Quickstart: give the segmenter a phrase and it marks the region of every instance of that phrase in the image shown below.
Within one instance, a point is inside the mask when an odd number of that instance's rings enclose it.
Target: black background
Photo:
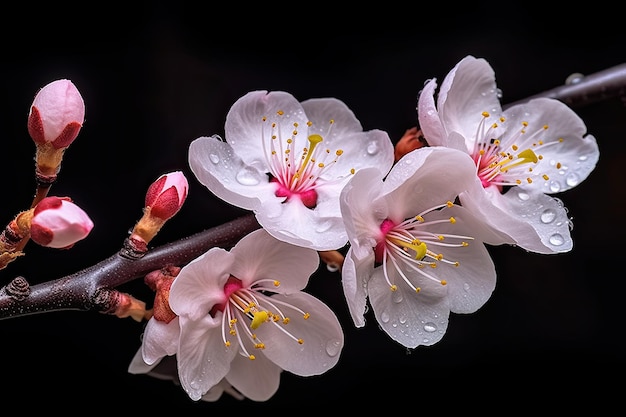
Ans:
[[[27,112],[37,89],[58,78],[69,78],[76,84],[86,103],[86,120],[80,135],[67,151],[59,177],[49,195],[68,195],[89,213],[96,225],[89,237],[67,252],[27,245],[25,255],[0,272],[1,285],[22,274],[32,285],[76,272],[115,253],[140,215],[147,186],[162,173],[183,169],[190,182],[190,196],[179,214],[166,225],[152,243],[157,246],[230,220],[245,213],[218,200],[196,181],[187,166],[187,145],[196,137],[222,133],[225,116],[234,101],[251,90],[285,90],[299,99],[333,96],[346,102],[367,129],[384,129],[395,140],[417,123],[416,100],[424,81],[435,76],[440,81],[459,60],[469,54],[487,59],[494,69],[505,104],[562,85],[571,73],[590,74],[626,62],[625,39],[616,14],[598,4],[586,9],[525,5],[516,8],[438,5],[380,9],[359,7],[341,11],[322,4],[219,5],[178,3],[168,6],[136,4],[74,7],[58,5],[25,7],[5,16],[2,37],[2,189],[0,223],[7,224],[15,214],[29,206],[34,190],[34,145],[26,130]],[[601,154],[597,169],[577,188],[560,195],[574,220],[574,251],[548,257],[509,247],[491,248],[499,277],[495,293],[482,309],[468,316],[452,315],[447,333],[441,343],[409,352],[380,332],[372,315],[363,329],[355,329],[347,313],[338,275],[320,270],[308,289],[335,310],[345,330],[346,342],[339,365],[320,377],[301,378],[283,372],[279,391],[268,403],[238,402],[225,395],[218,403],[193,402],[173,383],[127,372],[127,366],[139,346],[142,323],[78,310],[0,320],[0,401],[30,410],[34,407],[53,412],[125,411],[144,412],[170,409],[203,415],[219,410],[292,410],[299,413],[311,407],[389,406],[388,410],[463,407],[467,410],[484,410],[506,401],[506,410],[521,407],[611,406],[621,386],[625,355],[622,297],[626,288],[621,270],[624,229],[626,109],[619,97],[575,109],[598,141]],[[149,302],[151,294],[139,279],[122,288]]]

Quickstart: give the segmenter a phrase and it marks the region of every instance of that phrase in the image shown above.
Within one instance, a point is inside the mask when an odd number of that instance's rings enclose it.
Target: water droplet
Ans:
[[[525,192],[520,190],[519,192],[518,190],[518,198],[523,201],[527,201],[530,197],[528,193]]]
[[[337,355],[340,351],[342,345],[340,341],[336,340],[332,340],[327,342],[326,347],[326,351],[329,356],[333,357]]]
[[[212,163],[214,164],[218,164],[220,160],[218,156],[219,155],[214,154],[210,154],[209,158]]]
[[[553,245],[555,246],[559,246],[563,244],[564,243],[564,239],[562,235],[557,233],[555,233],[549,238],[549,242]]]
[[[584,75],[580,73],[572,73],[566,78],[565,83],[567,85],[577,84],[578,83],[582,81],[584,77]]]
[[[372,141],[368,144],[367,149],[367,153],[370,155],[375,155],[377,152],[378,154],[379,148],[378,144],[376,141]]]
[[[558,192],[561,190],[561,186],[559,182],[557,181],[551,181],[549,185],[549,189],[554,193]]]
[[[463,288],[465,291],[469,291],[470,287],[471,286],[467,283],[465,283],[463,284]],[[435,318],[437,317],[435,314]]]
[[[547,209],[545,210],[544,210],[540,217],[541,222],[545,224],[551,223],[556,217],[556,212],[552,209]]]
[[[399,291],[395,291],[393,292],[392,293],[392,299],[394,303],[398,303],[402,302],[403,298],[402,293]]]
[[[411,165],[413,161],[412,159],[406,158],[404,160],[404,164],[407,165]]]
[[[381,317],[380,318],[383,323],[387,323],[388,322],[390,318],[389,315],[387,311],[385,311],[381,313]]]
[[[399,318],[399,322],[402,324],[405,324],[407,320],[407,317],[406,316],[402,316]]]
[[[249,186],[258,185],[260,180],[255,176],[255,172],[248,168],[242,168],[237,174],[236,179],[241,185],[245,185]]]
[[[498,99],[502,99],[503,97],[503,91],[499,88],[497,88],[496,91],[496,95]]]
[[[566,182],[568,186],[572,187],[576,186],[579,182],[579,176],[575,173],[570,173],[566,178]]]
[[[327,266],[327,270],[330,272],[337,272],[339,269],[339,265],[334,263],[328,263]]]
[[[426,322],[423,327],[424,331],[431,333],[436,331],[437,329],[437,327],[435,323],[431,322]]]
[[[586,161],[588,159],[587,155],[582,155],[580,156],[579,156],[578,160],[581,161]]]
[[[399,323],[395,322],[393,324],[392,322],[392,327],[395,328],[399,325],[397,324]]]

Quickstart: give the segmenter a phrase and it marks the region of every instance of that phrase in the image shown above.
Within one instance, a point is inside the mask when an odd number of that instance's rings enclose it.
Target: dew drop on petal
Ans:
[[[407,158],[405,159],[404,160],[404,164],[407,165],[411,165],[413,161],[411,160],[413,159],[409,159]]]
[[[437,330],[437,326],[432,322],[426,322],[423,327],[424,331],[428,332],[429,333],[435,332]]]
[[[518,191],[518,198],[523,201],[527,201],[530,197],[529,194],[523,191]]]
[[[380,318],[383,323],[387,323],[388,322],[390,318],[388,313],[387,311],[383,311],[381,314]]]
[[[550,236],[549,240],[550,244],[554,245],[555,246],[559,246],[563,244],[564,243],[564,239],[562,235],[557,233],[556,233],[551,236]]]
[[[551,192],[555,193],[560,191],[561,190],[561,186],[559,182],[555,181],[551,181],[549,185],[549,188]]]
[[[469,291],[470,287],[471,286],[467,283],[465,283],[463,284],[463,288],[465,291]],[[437,317],[435,314],[435,318]]]
[[[218,155],[214,154],[210,154],[209,157],[210,161],[214,164],[218,164],[220,160]]]
[[[368,144],[367,149],[367,153],[370,155],[374,155],[378,153],[379,149],[378,143],[376,141],[372,141]]]
[[[575,173],[570,173],[566,178],[566,182],[568,186],[573,187],[579,184],[579,178],[577,174]]]
[[[340,352],[341,348],[341,342],[337,340],[332,340],[327,342],[326,347],[326,351],[329,356],[333,357],[337,355]]]
[[[399,319],[399,321],[401,324],[405,324],[407,321],[407,317],[403,315],[403,317],[402,315]]]
[[[260,184],[258,179],[254,174],[254,172],[247,168],[243,168],[238,172],[236,176],[237,182],[238,182],[242,185],[251,186]]]
[[[394,303],[398,303],[402,302],[403,298],[402,293],[399,291],[395,291],[393,292],[392,293],[392,299]]]
[[[588,156],[586,155],[583,155],[579,156],[578,160],[582,162],[586,161],[588,158]]]
[[[545,210],[544,210],[540,217],[541,222],[545,224],[551,223],[556,217],[556,212],[552,209],[547,209]]]
[[[330,272],[337,272],[339,269],[339,265],[334,263],[327,263],[327,270]]]

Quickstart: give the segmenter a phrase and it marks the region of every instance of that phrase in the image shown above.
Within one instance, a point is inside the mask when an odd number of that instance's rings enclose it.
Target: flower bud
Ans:
[[[67,249],[74,245],[78,241],[84,239],[90,232],[94,225],[92,221],[85,212],[67,197],[46,197],[40,201],[34,209],[33,215],[30,228],[31,239],[39,245],[47,247]]]
[[[49,143],[56,149],[67,148],[77,136],[84,122],[85,108],[83,98],[73,83],[65,78],[50,83],[43,87],[36,95],[32,104],[28,118],[28,131],[31,137],[38,146]]]
[[[168,220],[178,212],[186,199],[188,191],[188,182],[182,171],[177,171],[160,176],[156,181],[152,183],[148,189],[145,200],[145,206],[150,208],[150,215],[164,220]]]

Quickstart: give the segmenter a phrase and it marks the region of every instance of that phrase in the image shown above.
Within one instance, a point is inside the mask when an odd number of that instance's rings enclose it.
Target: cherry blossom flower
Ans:
[[[35,243],[46,247],[66,249],[70,248],[77,242],[85,238],[90,232],[94,226],[93,222],[85,212],[67,197],[55,197],[51,196],[41,200],[33,210],[30,229],[31,238]]]
[[[493,238],[491,229],[485,227],[466,209],[453,203],[457,195],[471,183],[474,166],[468,155],[457,150],[440,147],[424,147],[410,152],[400,159],[383,182],[383,174],[374,168],[364,169],[354,175],[341,193],[341,207],[346,223],[350,244],[342,269],[342,281],[344,292],[354,324],[358,327],[364,327],[368,299],[379,325],[393,340],[409,348],[436,343],[445,335],[450,313],[473,313],[490,298],[496,282],[495,267],[483,242],[487,238]]]
[[[428,81],[418,99],[418,118],[424,136],[430,146],[443,146],[462,150],[470,155],[475,163],[474,182],[459,196],[461,204],[476,213],[493,228],[508,235],[503,240],[489,243],[496,244],[515,244],[529,251],[541,253],[557,253],[571,251],[573,244],[570,233],[572,225],[562,201],[551,195],[571,189],[581,183],[594,169],[599,157],[598,146],[594,137],[586,134],[586,126],[577,114],[561,101],[549,98],[538,98],[503,110],[500,103],[493,70],[486,60],[468,56],[459,62],[445,78],[439,90],[436,105],[434,96],[437,85],[435,78]]]
[[[319,267],[319,258],[316,251],[277,240],[262,229],[258,229],[243,238],[229,251],[219,248],[213,248],[181,269],[171,285],[169,303],[172,310],[178,317],[168,323],[151,318],[145,329],[142,346],[142,359],[149,367],[167,356],[176,355],[180,383],[191,399],[199,400],[224,379],[243,395],[255,401],[266,401],[278,390],[281,371],[285,370],[300,376],[319,375],[331,369],[338,361],[344,342],[344,335],[335,314],[321,301],[301,290],[307,285],[309,277]]]
[[[225,141],[218,136],[197,138],[189,147],[189,165],[200,182],[221,199],[236,206],[254,211],[260,225],[276,238],[289,243],[322,251],[338,249],[347,244],[347,237],[341,217],[338,198],[342,188],[352,175],[361,168],[376,166],[385,173],[390,169],[394,159],[393,145],[386,132],[375,130],[365,132],[353,113],[344,103],[334,98],[312,99],[300,103],[291,95],[285,92],[253,91],[240,98],[231,108],[225,121]]]

